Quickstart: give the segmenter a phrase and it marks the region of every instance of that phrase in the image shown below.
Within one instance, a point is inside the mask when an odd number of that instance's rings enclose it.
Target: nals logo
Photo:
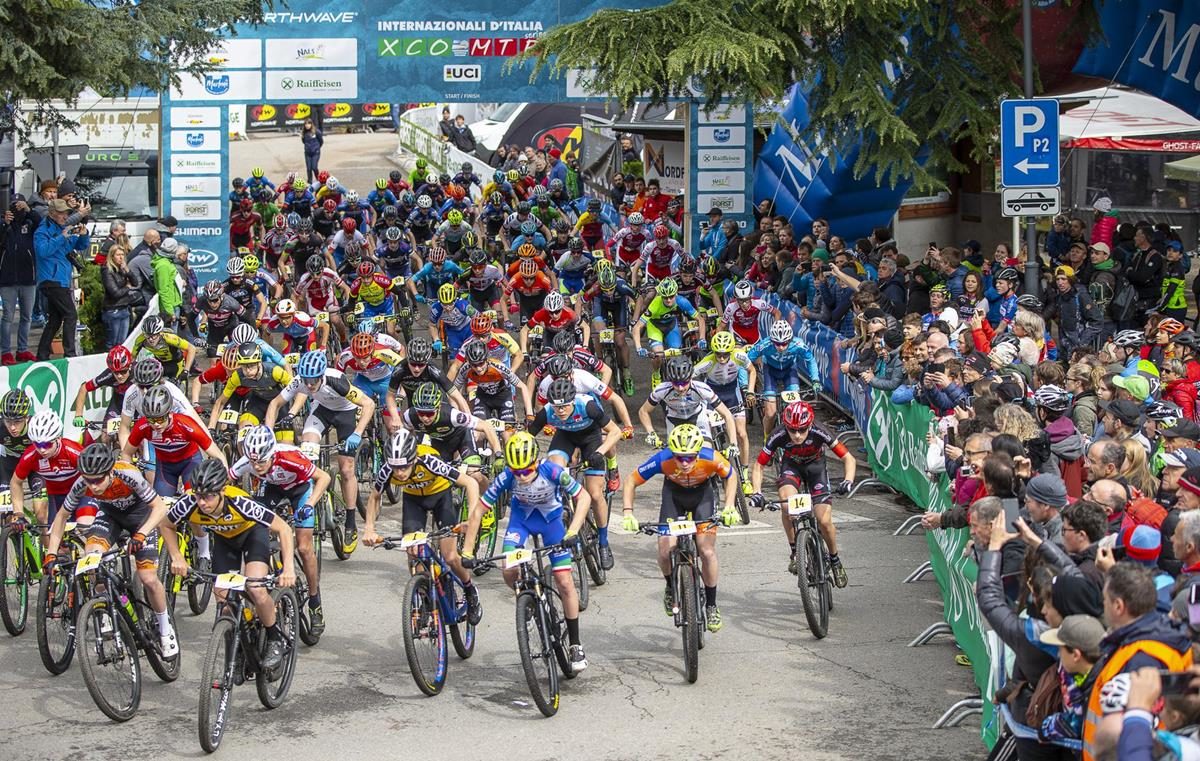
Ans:
[[[716,143],[727,143],[731,138],[731,130],[728,128],[715,128],[713,131],[713,138]]]
[[[205,142],[205,137],[203,133],[195,132],[196,133],[190,132],[186,134],[186,139],[187,145],[194,148],[203,146]]]
[[[445,65],[443,68],[443,78],[445,82],[479,82],[481,78],[481,65]]]
[[[325,45],[316,45],[314,46],[303,46],[296,48],[295,60],[299,61],[321,61],[325,60]]]
[[[303,103],[297,104],[288,104],[285,111],[289,119],[307,119],[311,114],[311,109],[309,104]]]
[[[230,78],[228,74],[214,75],[208,73],[205,77],[204,85],[207,92],[214,95],[219,95],[226,94],[230,88]]]
[[[271,121],[276,115],[276,110],[274,106],[267,104],[252,107],[250,111],[250,117],[252,121],[263,122]]]
[[[347,103],[333,103],[324,105],[324,112],[326,116],[335,118],[344,116],[350,113],[352,106]]]

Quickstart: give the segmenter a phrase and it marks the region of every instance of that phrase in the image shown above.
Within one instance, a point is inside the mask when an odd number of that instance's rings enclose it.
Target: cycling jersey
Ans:
[[[829,447],[836,457],[843,457],[849,452],[842,443],[837,441],[832,434],[819,423],[814,422],[808,433],[802,442],[798,443],[793,442],[786,428],[782,427],[775,428],[767,439],[757,458],[759,465],[767,465],[776,451],[780,452],[783,459],[799,464],[809,463],[822,458],[824,447]]]
[[[483,221],[488,238],[492,238],[499,234],[512,209],[505,204],[498,206],[494,206],[489,203],[483,207],[479,214],[479,218]]]
[[[469,415],[451,407],[444,402],[439,409],[438,414],[431,423],[426,424],[421,421],[415,411],[411,408],[405,411],[402,416],[404,425],[417,433],[428,435],[431,441],[435,443],[449,439],[463,432],[476,430],[479,421],[473,415]]]
[[[600,215],[585,210],[579,217],[573,229],[585,242],[588,247],[595,248],[603,238],[604,232],[604,223]]]
[[[506,366],[490,358],[482,370],[476,370],[472,365],[464,365],[455,377],[455,385],[460,391],[465,389],[468,383],[474,384],[478,393],[490,396],[494,396],[506,393],[520,382],[516,375]]]
[[[576,368],[573,372],[572,379],[576,389],[577,393],[590,395],[604,401],[612,397],[612,389],[596,377],[586,371]],[[554,379],[553,376],[546,375],[537,386],[537,401],[544,405],[547,401],[546,393]]]
[[[200,299],[200,305],[208,325],[210,333],[215,329],[231,326],[242,316],[246,314],[246,309],[235,299],[227,294],[223,294],[218,304],[214,305],[206,298]]]
[[[380,260],[389,276],[394,277],[409,277],[411,270],[411,255],[412,249],[408,237],[402,237],[396,244],[396,248],[392,249],[392,243],[386,240],[378,246],[375,252],[376,258]]]
[[[512,359],[519,351],[519,346],[515,339],[503,331],[495,330],[487,337],[487,348],[490,357],[506,365],[510,364]],[[460,348],[454,359],[459,363],[465,363],[466,359],[464,350]]]
[[[129,387],[122,401],[121,416],[134,420],[142,415],[141,406],[146,393],[141,387],[134,384]],[[185,414],[199,421],[191,402],[175,384],[166,381],[162,381],[157,385],[166,388],[172,400],[172,412]]]
[[[426,382],[431,382],[436,384],[444,394],[450,392],[453,386],[443,373],[437,368],[432,365],[427,365],[423,367],[420,373],[414,373],[408,363],[404,362],[396,369],[391,378],[390,387],[394,390],[402,388],[410,399],[420,385]]]
[[[573,328],[577,321],[577,316],[574,311],[568,308],[563,308],[556,317],[543,307],[537,310],[527,322],[527,327],[543,326],[545,333],[544,341],[548,342],[554,335],[567,329]]]
[[[385,463],[373,482],[375,493],[382,493],[389,481],[401,486],[403,493],[408,495],[427,496],[445,492],[460,475],[459,470],[446,462],[438,456],[438,452],[432,447],[422,444],[417,446],[416,457],[411,475],[407,480],[401,481],[393,477],[394,470],[391,465]]]
[[[532,236],[518,235],[512,240],[510,251],[516,252],[523,245],[527,243],[531,244],[537,250],[542,251],[546,249],[547,243],[546,238],[539,232],[535,232]]]
[[[620,262],[631,265],[641,258],[643,247],[653,238],[647,233],[647,229],[644,225],[635,231],[632,227],[625,227],[619,230],[613,237],[610,243],[610,249],[615,248],[617,257]]]
[[[316,321],[306,313],[298,311],[293,314],[292,322],[285,326],[278,316],[270,318],[264,326],[269,333],[282,334],[288,339],[285,343],[285,351],[300,350],[315,348],[316,342]]]
[[[513,211],[507,218],[504,224],[504,228],[515,236],[519,237],[521,225],[524,221],[532,220],[535,224],[539,224],[537,219],[530,213],[522,217],[519,212]],[[511,249],[516,250],[515,243]]]
[[[84,499],[95,501],[99,510],[118,513],[130,513],[141,507],[149,507],[158,496],[151,486],[133,465],[119,460],[114,466],[109,484],[103,492],[98,495],[89,490],[83,479],[75,480],[69,487],[63,507],[72,513]],[[47,492],[49,493],[50,482],[47,478]]]
[[[442,284],[456,281],[464,272],[456,263],[447,261],[439,267],[430,262],[426,262],[412,277],[414,284],[423,283],[426,295],[435,294]]]
[[[181,497],[172,505],[167,514],[167,519],[176,524],[188,522],[195,526],[207,529],[220,539],[232,539],[260,525],[269,528],[276,518],[276,514],[250,497],[246,492],[229,484],[223,490],[224,499],[222,512],[215,516],[207,515],[198,508],[195,495],[190,492]]]
[[[735,383],[751,364],[749,358],[744,351],[734,351],[727,362],[717,361],[715,353],[710,353],[696,364],[693,371],[693,377],[699,379],[712,386],[726,386]]]
[[[169,365],[178,365],[184,358],[187,351],[193,347],[187,340],[174,333],[164,330],[161,334],[161,342],[156,345],[151,345],[147,342],[145,334],[141,334],[135,339],[131,352],[137,358],[143,351],[160,360],[164,366]]]
[[[388,189],[381,190],[376,189],[369,193],[366,200],[367,204],[375,211],[377,216],[382,215],[385,207],[390,206],[395,206],[397,202],[396,196]]]
[[[68,494],[78,477],[78,458],[82,448],[78,442],[65,438],[60,440],[59,451],[52,457],[44,457],[35,445],[29,445],[20,456],[14,470],[14,477],[27,482],[31,475],[39,475],[44,481],[47,494],[52,495]]]
[[[444,305],[439,301],[433,303],[431,307],[431,315],[430,320],[431,324],[440,324],[449,331],[460,331],[469,328],[471,314],[475,311],[469,305],[468,299],[459,298],[451,306]]]
[[[764,338],[749,349],[748,356],[752,362],[761,358],[769,374],[776,375],[800,371],[802,361],[805,365],[804,369],[810,383],[819,378],[817,365],[813,354],[807,345],[795,338],[782,352],[768,338]]]
[[[606,321],[611,318],[618,327],[625,327],[628,321],[628,307],[637,299],[637,292],[622,278],[617,278],[614,288],[610,291],[603,290],[598,284],[594,284],[585,291],[584,299],[589,305],[589,309],[593,320]]]
[[[733,333],[748,344],[756,344],[760,339],[762,315],[772,313],[772,307],[764,300],[756,298],[751,300],[749,306],[743,308],[737,300],[732,300],[726,306],[721,318],[724,324],[728,326]]]
[[[272,227],[265,235],[259,248],[264,252],[267,266],[272,269],[276,268],[280,256],[288,244],[295,236],[290,231]]]
[[[481,267],[472,266],[461,276],[467,283],[469,289],[474,292],[486,291],[495,285],[504,283],[505,277],[500,268],[492,264],[488,264]]]
[[[370,356],[366,359],[367,363],[366,367],[361,367],[359,359],[355,358],[349,349],[343,350],[335,362],[335,368],[349,376],[357,376],[371,382],[379,382],[391,377],[403,360],[398,354],[387,348],[381,347],[377,342],[376,347]]]
[[[548,293],[552,288],[552,283],[543,272],[539,272],[531,278],[518,275],[511,277],[508,283],[509,290],[514,291],[524,297],[532,297]]]
[[[543,207],[539,205],[535,205],[531,210],[531,213],[544,227],[549,228],[558,220],[563,218],[562,214],[559,210],[552,206]]]
[[[91,393],[100,388],[107,387],[112,388],[112,396],[108,405],[109,410],[121,408],[126,393],[132,385],[132,373],[127,374],[125,382],[118,382],[111,370],[105,369],[96,377],[85,382],[84,386],[87,393]],[[4,447],[8,449],[6,440],[9,436],[6,427],[3,432],[5,439]]]
[[[440,223],[436,229],[435,235],[442,237],[449,243],[456,244],[460,243],[467,233],[472,232],[471,226],[465,222],[461,222],[457,225],[453,225],[447,220]]]
[[[302,217],[307,217],[311,215],[314,201],[314,196],[306,189],[303,191],[297,191],[293,190],[285,195],[285,204],[291,212],[297,213]]]
[[[526,427],[529,432],[535,433],[548,426],[556,430],[576,433],[597,432],[605,428],[611,420],[607,414],[593,396],[578,393],[574,399],[572,413],[566,419],[562,418],[548,407],[543,407]]]
[[[698,454],[693,467],[685,472],[680,469],[678,461],[670,450],[661,450],[653,454],[638,467],[633,477],[635,483],[640,486],[656,475],[662,475],[667,480],[681,487],[690,488],[705,487],[712,476],[716,476],[722,479],[728,479],[732,472],[731,464],[723,455],[709,447],[703,447]]]
[[[231,373],[229,369],[224,365],[222,360],[218,359],[212,366],[200,374],[199,380],[202,385],[206,385],[210,383],[219,383],[224,389],[224,384],[229,380]],[[244,397],[249,393],[249,389],[243,386],[239,386],[234,392],[235,396]]]
[[[652,406],[663,405],[667,417],[679,420],[696,418],[705,409],[719,405],[721,401],[709,385],[701,381],[693,380],[685,391],[677,389],[669,382],[660,383],[651,391],[647,401]]]
[[[309,391],[302,378],[296,377],[283,389],[281,395],[286,402],[290,403],[300,393],[305,394],[314,406],[337,412],[354,411],[358,407],[357,403],[363,396],[362,392],[351,384],[339,370],[328,369],[319,388],[315,391]]]
[[[244,213],[236,210],[229,218],[229,227],[232,245],[247,245],[250,239],[253,230],[263,222],[261,216],[253,211]]]
[[[8,430],[7,426],[0,426],[0,446],[3,450],[3,455],[7,458],[18,458],[22,456],[32,444],[28,436],[27,426],[20,434],[14,436]]]
[[[658,279],[669,277],[676,268],[679,258],[684,252],[678,241],[668,238],[661,241],[656,240],[646,243],[643,247],[640,258],[648,274]]]
[[[676,328],[679,314],[691,317],[696,316],[696,311],[692,304],[685,298],[676,295],[674,306],[666,306],[661,296],[655,295],[640,318],[640,322],[663,333],[671,332]],[[651,332],[651,340],[658,340]]]
[[[356,298],[371,306],[380,306],[390,294],[393,288],[392,281],[388,276],[381,272],[375,271],[370,277],[357,279],[351,288],[351,298]]]
[[[314,479],[316,468],[312,461],[297,447],[286,444],[276,444],[271,460],[271,465],[264,476],[253,470],[253,465],[247,457],[241,457],[229,468],[230,480],[239,480],[248,475],[257,480],[286,490],[305,485]]]
[[[171,414],[169,424],[161,431],[154,428],[145,417],[139,418],[131,428],[128,443],[135,448],[147,441],[154,448],[157,461],[175,463],[182,462],[209,448],[214,443],[207,430],[194,420],[184,415]]]
[[[256,313],[255,298],[262,294],[257,285],[251,280],[247,279],[243,276],[239,276],[236,281],[233,277],[224,280],[223,284],[225,292],[234,299],[248,311]]]
[[[345,282],[334,270],[325,267],[315,276],[311,273],[307,272],[301,277],[296,286],[296,291],[313,309],[323,311],[337,311],[339,307],[336,294],[338,290],[346,286]]]
[[[570,292],[578,292],[582,290],[587,273],[593,266],[594,260],[591,254],[585,253],[577,254],[568,251],[557,260],[555,267],[557,273]]]
[[[238,370],[231,372],[222,392],[225,399],[231,398],[239,388],[243,388],[256,397],[269,401],[278,396],[281,391],[291,383],[292,377],[289,371],[283,367],[277,365],[268,368],[264,366],[258,377],[253,379],[246,377]]]
[[[295,272],[306,272],[306,262],[311,256],[321,254],[325,247],[325,241],[319,230],[309,235],[307,241],[303,240],[298,236],[285,245],[284,250],[287,254]],[[331,220],[328,232],[332,232],[333,223]]]
[[[481,178],[473,172],[467,173],[458,172],[452,179],[452,183],[460,186],[465,189],[469,189],[472,185],[476,185],[482,187],[483,183]]]
[[[519,483],[511,469],[506,467],[482,495],[481,500],[489,511],[493,508],[503,493],[511,493],[511,507],[514,513],[528,514],[536,512],[549,519],[564,508],[560,495],[565,491],[569,498],[575,498],[582,490],[582,486],[574,479],[566,468],[545,459],[538,464],[536,477],[529,483]]]

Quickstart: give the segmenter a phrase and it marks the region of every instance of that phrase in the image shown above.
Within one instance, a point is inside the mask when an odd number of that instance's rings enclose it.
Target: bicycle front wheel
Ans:
[[[235,626],[232,620],[223,616],[217,620],[212,631],[202,666],[199,701],[198,724],[200,744],[207,754],[215,752],[220,744],[231,714],[235,664],[234,651]]]
[[[697,586],[693,569],[686,565],[678,565],[675,571],[676,604],[679,606],[683,620],[682,625],[682,637],[685,677],[689,683],[695,683],[698,677],[699,641],[697,599]]]
[[[827,598],[821,592],[820,586],[826,582],[822,568],[820,548],[815,529],[803,528],[797,532],[795,549],[797,570],[797,580],[806,619],[812,633],[817,639],[825,638],[828,630],[828,607]]]
[[[9,634],[18,637],[26,628],[28,609],[29,571],[22,532],[13,531],[8,527],[0,531],[0,567],[4,574],[0,587],[0,618]]]
[[[81,610],[77,627],[78,647],[82,675],[91,697],[102,712],[114,721],[123,722],[133,718],[140,703],[141,689],[141,674],[138,650],[132,629],[125,617],[111,608],[106,597],[98,597],[90,599]]]
[[[590,592],[585,560],[586,548],[578,537],[572,549],[572,557],[571,574],[578,594],[579,608],[581,612],[587,610],[590,599]]]
[[[271,674],[259,669],[256,678],[256,687],[260,701],[265,708],[273,709],[281,705],[289,691],[294,676],[297,657],[297,641],[299,625],[299,601],[294,589],[276,589],[272,593],[276,608],[276,619],[278,628],[282,634],[285,647],[282,663]]]
[[[580,534],[583,546],[584,558],[589,575],[597,587],[605,584],[607,580],[607,573],[603,566],[600,555],[600,547],[597,528],[593,517],[589,516],[582,527]]]
[[[522,592],[516,603],[516,620],[518,647],[527,684],[536,705],[545,717],[556,715],[559,705],[559,676],[552,652],[550,634],[546,629],[546,625],[539,614],[537,597],[531,592]]]
[[[413,677],[419,689],[428,696],[437,695],[443,688],[447,672],[447,651],[445,633],[440,610],[434,596],[429,576],[422,573],[411,577],[407,585],[403,599],[402,618],[405,623],[403,634],[406,657]]]
[[[74,613],[71,597],[74,593],[71,578],[63,569],[55,572],[44,574],[40,584],[36,614],[36,629],[39,653],[44,666],[52,675],[60,675],[67,670],[74,656],[75,642]]]

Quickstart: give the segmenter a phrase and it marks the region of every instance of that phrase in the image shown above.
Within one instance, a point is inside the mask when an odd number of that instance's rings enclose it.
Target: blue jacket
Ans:
[[[54,282],[66,288],[71,286],[72,266],[69,256],[75,251],[86,251],[90,246],[90,235],[63,235],[64,228],[47,216],[34,233],[34,247],[38,282]]]
[[[709,228],[702,237],[700,243],[700,248],[702,252],[706,252],[711,256],[719,258],[724,251],[727,244],[727,237],[724,232],[721,225],[709,226]]]
[[[565,187],[568,177],[568,170],[566,164],[561,160],[554,163],[549,169],[547,173],[547,185],[552,181],[556,179],[561,180]]]
[[[301,136],[305,154],[309,156],[320,154],[323,144],[323,134],[321,130],[315,129],[311,135],[302,131]]]
[[[830,320],[827,324],[843,337],[854,337],[854,314],[851,308],[851,300],[854,293],[853,289],[843,286],[835,279],[831,277],[824,282],[822,289],[822,296],[830,307],[831,311]]]
[[[964,281],[966,276],[970,270],[964,265],[960,264],[956,270],[948,276],[946,284],[950,292],[952,297],[956,298],[964,293]]]

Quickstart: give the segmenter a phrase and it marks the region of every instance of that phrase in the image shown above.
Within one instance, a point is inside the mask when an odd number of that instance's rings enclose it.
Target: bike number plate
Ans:
[[[245,576],[231,572],[218,575],[214,583],[214,588],[221,589],[244,590],[247,580]]]
[[[490,419],[491,425],[494,431],[498,433],[503,432],[509,424],[505,421],[497,419]]]
[[[600,332],[600,340],[605,343],[613,343],[615,339],[615,329],[602,329]]]
[[[13,510],[10,491],[6,490],[0,492],[0,514],[11,513]]]
[[[686,324],[687,329],[689,332],[698,330],[698,320],[688,320]]]
[[[316,321],[319,323],[327,323],[329,320],[329,313],[326,311],[318,311],[316,314]]]
[[[224,424],[236,424],[239,416],[237,410],[227,408],[222,411],[217,421]]]
[[[120,426],[120,418],[115,417],[108,420],[105,425],[105,430],[108,435],[112,436],[118,434]]]
[[[792,390],[782,391],[780,395],[783,402],[789,404],[793,402],[801,400],[801,395],[799,391]]]
[[[98,568],[101,562],[102,557],[102,553],[94,552],[85,555],[77,562],[76,566],[75,575],[79,575]]]
[[[392,280],[392,287],[396,288],[404,286],[406,282],[406,278],[402,276],[398,276]]]
[[[671,536],[679,536],[692,535],[696,533],[696,526],[694,521],[687,520],[683,521],[673,521],[668,524],[668,534]]]
[[[533,551],[523,548],[519,548],[505,554],[505,562],[506,568],[513,568],[517,566],[531,562],[534,556]]]
[[[535,336],[539,336],[543,335],[544,330],[542,325],[536,325],[530,330],[530,334]]]
[[[361,315],[365,310],[365,303],[360,301],[355,304],[354,310],[354,314]]]
[[[707,413],[709,422],[711,426],[724,426],[724,419],[718,411],[714,410],[708,410]]]
[[[284,356],[284,362],[289,366],[294,367],[299,364],[300,357],[300,353],[290,353]]]
[[[318,459],[320,448],[318,442],[302,442],[300,445],[301,452],[309,459],[314,462]]]
[[[427,544],[428,534],[423,532],[413,532],[403,536],[400,545],[401,549],[407,549]]]
[[[787,508],[789,516],[797,516],[806,514],[811,512],[813,504],[811,494],[807,493],[793,495],[788,498]]]

